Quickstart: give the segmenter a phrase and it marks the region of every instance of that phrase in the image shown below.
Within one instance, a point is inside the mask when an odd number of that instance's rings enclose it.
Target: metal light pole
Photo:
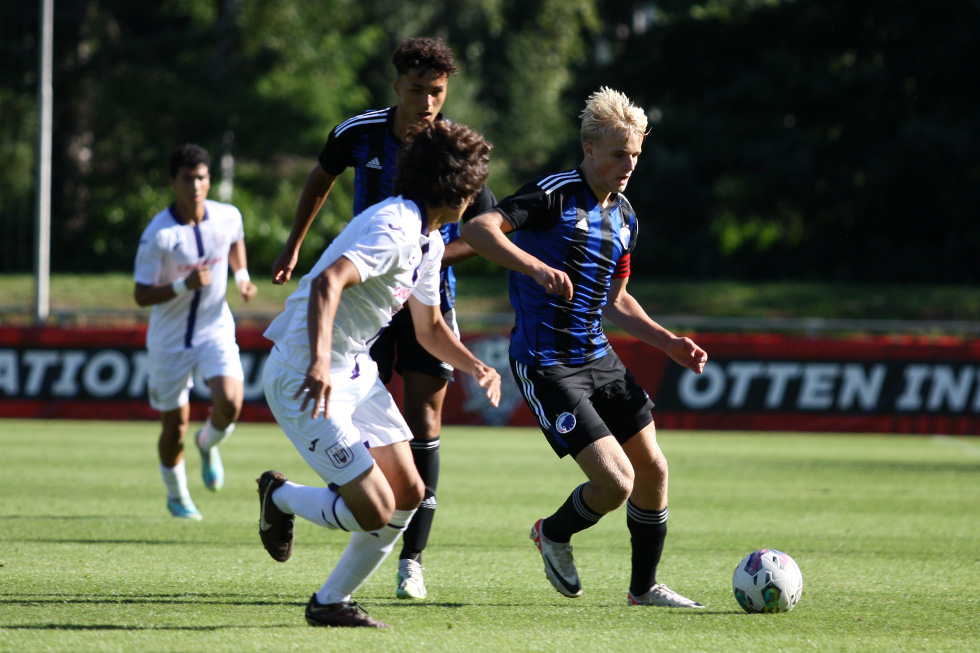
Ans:
[[[35,323],[44,323],[49,315],[50,251],[50,223],[52,127],[52,95],[53,39],[53,0],[40,0],[40,31],[38,101],[38,122],[39,126],[37,160],[35,237],[36,252],[35,257]]]

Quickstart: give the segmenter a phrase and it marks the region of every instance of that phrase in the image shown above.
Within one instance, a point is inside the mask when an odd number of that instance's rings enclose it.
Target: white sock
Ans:
[[[209,416],[204,425],[197,435],[197,445],[202,451],[206,452],[225,441],[235,429],[235,423],[233,422],[223,430],[217,430],[212,423]]]
[[[188,491],[184,459],[181,459],[174,468],[169,468],[161,464],[160,467],[161,475],[168,492],[168,499],[178,499],[185,502],[190,501],[189,489]]]
[[[297,515],[320,526],[332,529],[340,529],[351,532],[363,532],[364,530],[358,523],[353,514],[340,494],[329,488],[312,487],[300,485],[287,481],[271,495],[275,504],[283,512]]]
[[[371,575],[381,564],[390,553],[416,511],[417,510],[396,510],[387,526],[378,531],[353,533],[349,543],[331,574],[316,593],[317,600],[321,605],[349,601],[352,595]]]

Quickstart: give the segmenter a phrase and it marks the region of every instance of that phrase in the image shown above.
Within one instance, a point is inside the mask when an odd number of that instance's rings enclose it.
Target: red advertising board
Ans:
[[[613,347],[656,404],[655,417],[660,428],[963,434],[980,434],[980,344],[969,340],[946,338],[881,337],[826,339],[764,335],[700,334],[694,339],[710,353],[703,375],[695,375],[672,363],[661,352],[627,337],[612,337]],[[157,419],[146,400],[145,329],[0,328],[0,417],[127,419]],[[459,374],[450,387],[443,415],[445,424],[532,425],[536,424],[511,378],[507,354],[508,338],[503,333],[463,338],[479,357],[498,368],[506,382],[500,408],[491,407],[470,377]],[[239,329],[238,336],[246,378],[244,421],[272,420],[262,395],[261,372],[270,347],[258,330]],[[203,419],[207,408],[207,386],[199,380],[192,394],[193,419]],[[401,390],[397,374],[390,390],[400,400]]]

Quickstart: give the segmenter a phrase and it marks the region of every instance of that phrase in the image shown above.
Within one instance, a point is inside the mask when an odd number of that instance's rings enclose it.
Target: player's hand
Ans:
[[[495,368],[478,362],[477,368],[474,375],[478,382],[479,386],[485,388],[487,397],[493,407],[498,407],[501,396],[501,377]]]
[[[237,285],[242,298],[244,302],[247,302],[257,295],[257,287],[249,281],[240,281]]]
[[[291,279],[291,275],[298,261],[298,253],[287,247],[283,250],[274,263],[272,269],[272,282],[277,285],[283,285]]]
[[[548,293],[557,294],[570,301],[573,296],[573,288],[571,280],[565,272],[551,268],[547,266],[542,266],[542,268],[533,272],[532,278],[544,288]]]
[[[689,338],[685,337],[680,337],[672,339],[665,351],[676,363],[698,374],[702,373],[708,357],[707,353]]]
[[[210,267],[195,268],[185,280],[188,290],[196,290],[206,286],[209,286],[211,282],[211,271]]]
[[[330,381],[329,366],[325,369],[315,362],[311,362],[301,387],[293,397],[294,400],[302,397],[301,412],[305,412],[309,403],[313,402],[312,418],[316,419],[321,413],[325,419],[328,414],[328,404],[332,386]]]

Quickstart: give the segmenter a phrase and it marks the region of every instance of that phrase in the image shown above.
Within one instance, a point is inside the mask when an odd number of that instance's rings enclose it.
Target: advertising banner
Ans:
[[[980,345],[968,340],[948,338],[878,337],[835,339],[757,335],[701,334],[694,338],[710,355],[702,375],[696,375],[671,362],[662,352],[625,336],[611,339],[616,352],[656,404],[654,416],[659,429],[766,430],[950,434],[980,434]],[[0,328],[0,417],[111,419],[158,419],[146,399],[145,329]],[[497,368],[505,381],[500,407],[491,407],[472,378],[458,372],[445,401],[443,420],[446,424],[535,426],[535,422],[510,374],[507,334],[464,336],[464,341],[482,359]],[[270,347],[258,330],[240,329],[237,334],[246,378],[243,421],[271,421],[263,396],[260,376]],[[209,394],[203,379],[196,379],[191,397],[193,419],[204,419]],[[400,378],[396,375],[389,389],[401,401]]]

